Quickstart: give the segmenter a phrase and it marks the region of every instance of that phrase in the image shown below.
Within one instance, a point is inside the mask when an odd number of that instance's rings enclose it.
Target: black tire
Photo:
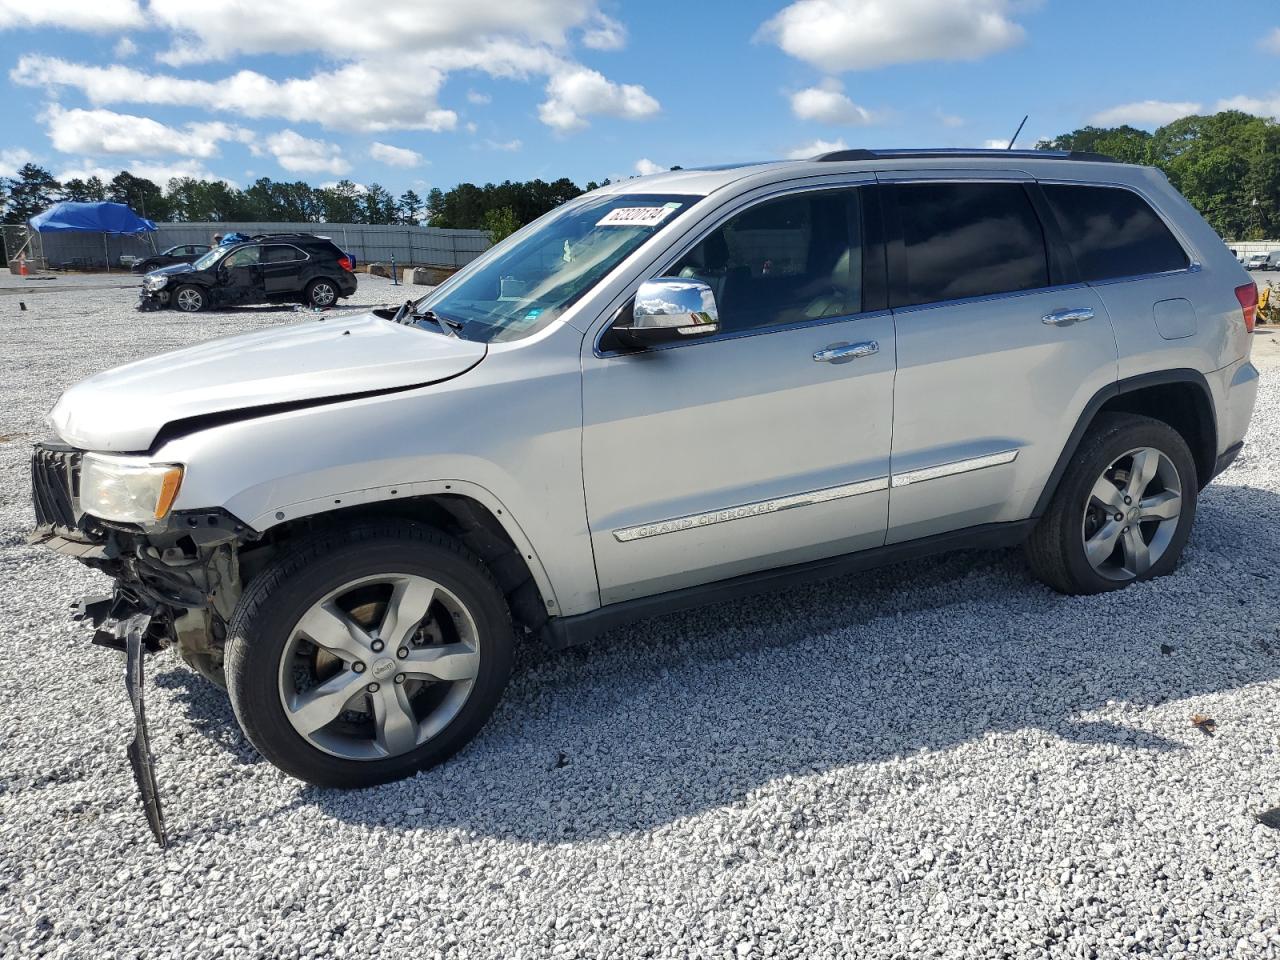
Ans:
[[[302,540],[274,560],[250,583],[229,625],[224,667],[231,704],[244,734],[266,759],[295,778],[323,787],[358,788],[400,779],[440,763],[461,749],[480,731],[501,698],[510,674],[514,637],[506,600],[484,564],[448,535],[425,526],[402,523],[375,523],[323,531]],[[336,756],[308,742],[291,724],[281,701],[279,669],[291,632],[304,613],[331,591],[355,579],[391,572],[424,575],[453,592],[466,606],[477,626],[478,675],[461,709],[440,732],[408,753],[379,759],[355,760]]]
[[[1184,438],[1166,423],[1137,414],[1100,414],[1085,435],[1064,474],[1047,509],[1025,546],[1032,573],[1049,587],[1068,595],[1089,595],[1122,588],[1133,582],[1165,576],[1176,567],[1193,525],[1199,483],[1194,459]],[[1110,466],[1129,451],[1143,447],[1156,449],[1171,461],[1181,486],[1181,508],[1175,529],[1164,550],[1145,572],[1122,579],[1112,579],[1097,572],[1085,553],[1084,528],[1094,485]]]
[[[305,301],[309,306],[324,308],[333,306],[339,298],[340,294],[338,284],[334,281],[327,278],[317,278],[308,284],[305,291]]]
[[[208,305],[208,293],[200,287],[188,284],[180,286],[174,290],[170,296],[170,303],[180,311],[189,313],[203,311]]]

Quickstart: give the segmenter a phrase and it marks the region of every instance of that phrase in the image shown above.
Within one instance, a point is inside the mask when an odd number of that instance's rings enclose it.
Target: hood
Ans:
[[[190,263],[178,263],[156,268],[148,272],[148,275],[158,274],[169,275],[192,272],[194,268]]]
[[[66,390],[50,414],[50,424],[65,442],[86,450],[129,452],[147,450],[165,424],[189,418],[298,402],[319,401],[375,391],[405,389],[453,378],[481,362],[487,350],[486,345],[394,323],[371,314],[328,317],[217,340],[101,372]]]

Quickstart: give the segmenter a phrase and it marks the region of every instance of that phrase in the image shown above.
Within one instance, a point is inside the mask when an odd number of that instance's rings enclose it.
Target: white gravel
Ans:
[[[360,793],[323,792],[288,779],[257,757],[239,733],[224,696],[166,656],[150,660],[149,713],[173,847],[163,853],[149,840],[123,753],[131,726],[117,654],[88,646],[88,629],[67,619],[66,604],[102,583],[76,563],[24,545],[30,523],[27,449],[61,387],[96,370],[182,344],[292,319],[287,311],[243,310],[190,317],[132,312],[132,290],[65,293],[0,294],[4,355],[0,406],[0,957],[727,957],[1280,957],[1280,834],[1255,819],[1280,803],[1280,611],[1271,588],[1280,558],[1280,391],[1274,383],[1280,360],[1260,356],[1265,378],[1250,443],[1239,463],[1205,493],[1186,559],[1176,575],[1105,597],[1061,598],[1030,580],[1017,551],[958,554],[617,630],[588,652],[523,651],[505,702],[479,740],[448,765],[410,781]],[[385,281],[363,279],[359,299],[373,303],[398,295]],[[1217,720],[1216,736],[1190,726],[1193,713]]]

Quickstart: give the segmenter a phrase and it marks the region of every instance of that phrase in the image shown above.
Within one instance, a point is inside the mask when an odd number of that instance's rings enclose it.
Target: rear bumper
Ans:
[[[1215,472],[1225,469],[1238,453],[1247,432],[1256,401],[1260,373],[1250,361],[1245,360],[1233,371],[1226,391],[1225,402],[1220,413],[1220,428],[1219,443],[1225,445]],[[1221,460],[1231,454],[1224,464]]]

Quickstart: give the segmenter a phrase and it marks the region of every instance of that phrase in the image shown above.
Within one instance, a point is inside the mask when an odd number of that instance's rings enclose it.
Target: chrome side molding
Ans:
[[[751,517],[774,513],[784,510],[887,490],[889,486],[889,477],[879,477],[862,481],[730,507],[724,509],[624,528],[613,531],[614,538],[623,543],[679,531]]]
[[[906,486],[911,484],[950,476],[1013,462],[1018,457],[1018,449],[1013,449],[996,453],[928,467],[893,475],[891,485],[895,488]]]
[[[886,477],[880,477],[788,496],[759,501],[708,512],[614,530],[613,535],[617,541],[625,543],[689,529],[774,513],[785,510],[847,498],[955,475],[1013,462],[1017,458],[1018,449],[1010,450],[919,469]]]

